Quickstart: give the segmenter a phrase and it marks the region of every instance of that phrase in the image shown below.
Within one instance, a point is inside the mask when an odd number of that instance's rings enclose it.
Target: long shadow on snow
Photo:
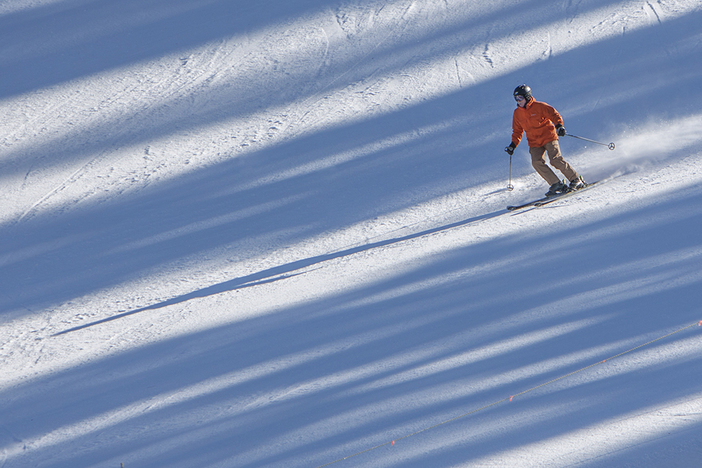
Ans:
[[[243,77],[236,75],[218,85],[211,84],[206,87],[205,97],[201,88],[186,100],[180,95],[138,110],[131,115],[102,120],[96,124],[85,127],[33,147],[8,152],[0,163],[2,176],[21,174],[71,162],[90,161],[115,148],[148,143],[158,139],[190,131],[199,132],[211,125],[251,116],[263,107],[280,108],[302,101],[321,92],[329,92],[369,79],[379,72],[378,63],[384,64],[381,72],[394,75],[409,63],[463,53],[467,49],[484,47],[485,37],[494,40],[506,37],[521,27],[528,30],[532,21],[509,7],[485,14],[470,16],[458,24],[412,34],[404,41],[400,32],[395,36],[388,31],[389,39],[376,46],[342,51],[343,59],[334,61],[328,70],[289,75],[283,73],[263,80],[253,76]],[[173,52],[169,47],[183,43],[201,44],[199,28],[187,28],[185,34],[177,27],[178,21],[192,21],[193,12],[187,12],[174,18],[161,19],[163,31],[155,32],[151,26],[145,29],[158,37],[160,41],[140,39],[142,32],[129,31],[123,34],[127,41],[135,40],[143,44],[166,44],[166,50],[139,52],[129,60],[146,59],[139,54],[160,56]],[[80,71],[85,65],[93,63],[80,48],[74,53],[61,51],[54,54],[64,64],[53,68],[88,77],[95,71]],[[0,74],[25,86],[43,87],[32,83],[37,79],[51,79],[54,73],[30,71],[32,78],[14,77],[30,66],[10,66],[7,74]],[[202,18],[217,17],[215,24],[225,23],[224,29],[231,27],[236,32],[238,22],[229,25],[228,15],[219,10],[234,7],[215,2],[202,7]],[[566,12],[534,0],[528,4],[539,10],[539,16],[544,23],[561,21],[569,17]],[[553,73],[571,65],[556,65],[561,57],[536,67],[540,71],[534,82],[554,81]],[[109,62],[100,69],[122,64],[118,56],[102,50],[106,45],[93,41],[81,47],[99,48],[95,53]],[[658,36],[680,36],[690,29],[675,27],[676,20],[659,27]],[[18,35],[9,35],[6,42],[9,49],[24,50],[28,45],[14,43]],[[252,14],[254,19],[244,14],[242,21],[255,25],[269,22]],[[612,45],[618,40],[609,40],[599,56],[613,56]],[[653,69],[671,79],[662,68],[650,63],[645,74],[650,77]],[[637,44],[644,32],[640,31],[627,36],[629,44]],[[579,15],[609,2],[603,1],[588,3],[588,10],[580,10]],[[573,86],[564,85],[547,94],[555,97],[564,89],[571,90]],[[639,75],[630,73],[620,77],[623,82],[638,79]],[[67,56],[76,55],[77,66],[66,65]],[[207,104],[203,106],[192,104],[195,98],[206,98]],[[237,68],[256,68],[257,64],[241,63]],[[282,19],[293,13],[281,8],[286,14],[274,13]],[[42,67],[46,66],[47,56],[36,60]],[[117,50],[133,51],[134,47],[123,46]],[[66,27],[71,37],[75,35],[74,27]],[[206,29],[224,34],[217,26]],[[579,67],[587,68],[580,60],[573,60]],[[506,83],[505,90],[513,87],[514,81]],[[227,70],[218,70],[217,75],[226,75]],[[307,11],[304,4],[299,6],[301,13]],[[635,46],[637,58],[642,46]],[[64,22],[51,19],[60,25],[65,28]],[[94,22],[86,21],[94,31]],[[0,89],[12,89],[10,83]],[[41,26],[41,30],[52,30],[47,26]],[[99,7],[93,15],[103,11]],[[599,95],[595,102],[603,101]],[[57,39],[54,44],[64,44]],[[613,58],[621,62],[619,55]]]
[[[699,318],[699,239],[694,233],[702,229],[702,195],[698,190],[676,200],[571,229],[554,227],[553,232],[522,234],[458,249],[382,282],[266,316],[173,339],[65,371],[1,393],[3,423],[21,441],[118,410],[130,413],[101,429],[100,435],[84,434],[62,444],[60,457],[51,446],[34,452],[57,466],[83,466],[115,458],[149,466],[206,465],[228,460],[238,466],[316,466],[427,427],[533,387],[640,344]],[[600,373],[597,369],[518,399],[512,403],[403,441],[412,452],[377,452],[355,460],[369,466],[425,466],[431,450],[433,466],[448,466],[493,455],[700,392],[702,359],[685,355],[635,366],[616,361]],[[571,264],[573,257],[580,259],[577,269],[566,269],[550,282],[533,279],[553,276],[554,266]],[[689,339],[689,333],[655,345],[662,352]]]
[[[410,142],[389,143],[385,149],[374,149],[372,145],[416,128],[402,116],[413,116],[415,109],[319,133],[236,159],[118,200],[63,214],[46,213],[5,228],[0,232],[3,281],[0,285],[0,312],[21,308],[29,311],[48,303],[57,304],[107,286],[138,278],[146,272],[173,262],[219,250],[218,255],[236,261],[268,255],[309,238],[340,230],[361,222],[466,188],[471,183],[487,182],[495,176],[489,172],[490,159],[470,161],[460,151],[475,145],[479,150],[486,144],[461,141],[461,130],[454,127],[417,136]],[[452,106],[444,107],[451,99],[441,99],[421,106],[428,116],[421,119],[422,126],[458,114],[459,110]],[[339,156],[339,162],[297,172],[297,167]],[[358,150],[358,156],[344,160],[342,152]],[[436,148],[436,138],[453,144]],[[451,165],[451,171],[443,171],[444,164]]]
[[[699,320],[699,241],[693,233],[702,222],[701,209],[679,210],[678,201],[583,228],[584,236],[566,230],[523,246],[527,252],[534,246],[534,258],[514,260],[530,264],[509,275],[495,270],[468,285],[455,285],[467,302],[484,306],[444,305],[444,298],[457,292],[447,286],[404,298],[392,306],[381,304],[368,313],[382,313],[414,304],[438,320],[386,338],[397,343],[415,343],[420,350],[434,344],[452,349],[454,335],[433,336],[434,325],[443,330],[481,329],[486,318],[502,319],[507,326],[486,336],[475,331],[464,354],[490,343],[496,347],[521,335],[527,337],[535,331],[585,320],[589,324],[490,356],[477,363],[473,362],[421,377],[422,366],[439,365],[456,355],[438,353],[386,372],[399,377],[383,384],[386,373],[380,372],[368,379],[377,385],[360,380],[339,393],[368,385],[369,391],[354,401],[359,409],[358,425],[348,430],[339,430],[309,447],[299,447],[298,456],[330,446],[346,447],[350,436],[366,441],[351,449],[335,451],[337,458],[404,436],[461,414],[460,408],[470,411],[551,380],[641,344],[677,327]],[[640,364],[617,372],[596,369],[531,394],[525,407],[500,409],[494,414],[472,416],[427,435],[426,446],[413,447],[414,458],[388,448],[388,463],[372,454],[353,463],[359,466],[425,466],[449,466],[554,437],[653,406],[697,393],[690,379],[702,366],[702,359],[687,352],[672,360]],[[379,401],[403,408],[403,420],[364,408]],[[661,354],[676,341],[690,340],[689,334],[656,344],[651,354]],[[292,462],[283,455],[255,459],[248,467],[261,463]],[[288,407],[292,419],[306,421],[304,408],[298,413],[292,401]],[[678,200],[686,208],[698,206],[699,194]],[[390,316],[385,319],[401,329],[403,320],[416,318],[408,311],[409,317]],[[378,350],[379,361],[393,362],[394,352]],[[523,311],[540,310],[538,321],[528,320]],[[441,392],[448,386],[457,394],[447,402]],[[434,388],[436,393],[422,406],[415,403]],[[489,251],[506,250],[505,257],[514,251],[500,242]],[[494,423],[503,417],[508,417],[494,436]],[[619,236],[607,237],[608,231],[626,227]],[[651,242],[664,240],[666,247],[650,248]],[[563,364],[553,367],[548,362],[565,356]],[[410,386],[402,376],[418,373]],[[568,270],[573,255],[578,259],[577,268]],[[480,298],[486,297],[494,298],[487,308]],[[480,381],[496,383],[483,390]],[[406,387],[412,387],[414,398],[407,396]],[[336,459],[332,456],[318,459],[316,463]],[[519,364],[534,369],[519,372]],[[337,408],[338,401],[329,401],[328,406]],[[508,244],[524,241],[511,238]],[[464,391],[476,385],[477,391]],[[363,414],[370,413],[365,424]],[[671,222],[670,212],[677,214]]]
[[[459,227],[468,225],[493,218],[500,215],[510,213],[505,209],[471,218],[465,220],[403,236],[362,245],[349,248],[292,262],[211,286],[149,306],[118,314],[104,319],[89,323],[56,333],[56,336],[108,322],[146,311],[158,309],[182,303],[193,299],[206,297],[282,280],[303,274],[308,271],[300,271],[324,262],[391,245]]]
[[[0,82],[1,97],[8,97],[82,78],[115,68],[152,59],[156,59],[237,35],[244,37],[277,23],[281,23],[323,8],[327,2],[319,0],[269,0],[265,4],[233,0],[217,0],[203,2],[199,0],[128,0],[117,3],[105,0],[73,2],[63,0],[46,6],[31,8],[0,16],[0,43],[10,59],[3,60]]]
[[[583,48],[501,78],[387,115],[316,133],[188,175],[119,201],[56,217],[52,214],[38,215],[17,226],[2,229],[3,281],[0,285],[0,310],[22,314],[49,303],[58,304],[93,291],[137,278],[166,264],[221,249],[234,261],[267,254],[278,249],[441,196],[504,177],[504,167],[495,165],[489,154],[495,152],[495,135],[476,140],[476,130],[505,127],[505,139],[509,134],[504,110],[495,109],[492,91],[497,86],[507,89],[522,76],[536,75],[592,55],[613,58],[612,45],[618,44],[621,50],[634,49],[647,35],[639,31],[623,38]],[[688,86],[699,73],[690,73],[645,100],[652,113],[662,107],[666,96]],[[700,18],[697,14],[660,26],[658,40],[684,41],[687,24]],[[655,68],[647,76],[666,70],[657,48],[651,48],[655,53],[647,65]],[[481,206],[467,208],[470,218],[490,211]],[[423,133],[416,131],[447,122],[442,129]],[[382,149],[372,149],[375,143],[395,140]],[[359,156],[344,160],[342,154],[357,151]],[[321,167],[305,171],[299,168],[317,164]],[[339,163],[327,164],[325,160],[341,157]],[[417,132],[409,141],[399,137]],[[471,109],[486,109],[482,113],[466,112]],[[639,93],[626,98],[636,102]],[[690,50],[691,60],[700,51]]]
[[[256,34],[273,25],[283,24],[316,12],[327,11],[331,14],[374,12],[377,6],[381,11],[386,5],[370,0],[358,2],[340,1],[331,3],[319,0],[270,0],[263,5],[240,0],[215,0],[204,2],[193,0],[126,0],[117,4],[104,0],[94,0],[90,2],[72,2],[64,0],[45,6],[30,8],[0,16],[0,43],[5,50],[2,66],[6,69],[0,76],[1,97],[7,97],[52,86],[130,64],[160,58],[233,37]],[[438,43],[449,41],[455,50],[466,46],[455,42],[457,36],[490,22],[495,24],[489,31],[491,38],[499,38],[531,25],[530,20],[519,13],[524,7],[539,15],[543,23],[569,18],[569,11],[557,9],[536,0],[522,2],[519,10],[509,6],[484,14],[470,14],[462,24],[449,26],[437,33],[435,29],[426,34],[425,42]],[[583,14],[609,4],[612,0],[597,0],[579,8],[578,14]],[[440,44],[432,52],[439,53],[446,44]]]

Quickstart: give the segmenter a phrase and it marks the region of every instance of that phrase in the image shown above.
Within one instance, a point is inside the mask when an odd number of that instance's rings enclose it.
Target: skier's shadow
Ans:
[[[157,309],[186,302],[193,299],[201,298],[282,280],[303,274],[314,270],[303,270],[309,267],[328,261],[381,247],[390,245],[440,232],[490,219],[509,212],[505,208],[491,213],[477,216],[467,219],[403,236],[348,248],[330,253],[299,260],[220,283],[158,303],[78,326],[56,333],[51,336],[57,336],[80,330],[146,311]]]

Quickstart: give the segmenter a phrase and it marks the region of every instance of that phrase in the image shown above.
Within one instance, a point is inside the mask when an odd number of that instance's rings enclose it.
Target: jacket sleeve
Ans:
[[[513,119],[512,126],[513,130],[512,137],[512,141],[517,148],[522,138],[524,130],[517,116],[516,110],[513,115]]]
[[[563,126],[563,120],[561,116],[557,110],[553,107],[549,105],[545,105],[545,109],[547,118],[557,127],[559,125]]]

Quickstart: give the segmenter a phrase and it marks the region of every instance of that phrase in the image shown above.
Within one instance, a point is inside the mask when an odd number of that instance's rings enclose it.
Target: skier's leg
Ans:
[[[546,147],[530,147],[529,152],[531,156],[532,165],[538,174],[551,186],[556,183],[560,182],[560,180],[549,166],[545,163],[545,155]]]
[[[566,177],[568,181],[572,181],[578,178],[578,174],[569,163],[565,161],[561,154],[558,140],[555,140],[546,144],[545,148],[548,153],[550,163],[554,168],[558,170]]]

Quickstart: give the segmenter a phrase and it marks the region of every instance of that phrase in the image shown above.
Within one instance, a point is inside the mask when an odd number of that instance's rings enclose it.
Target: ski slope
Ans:
[[[702,7],[697,0],[270,0],[262,3],[233,0],[7,0],[0,7],[0,467],[101,467],[696,467],[702,457],[702,101]],[[531,168],[525,143],[516,149],[511,168],[514,191],[507,191],[514,86],[524,83],[561,113],[569,133],[617,145],[615,150],[567,137],[560,139],[565,158],[589,181],[603,181],[588,191],[537,209],[509,212],[504,208],[541,196],[547,188]]]

